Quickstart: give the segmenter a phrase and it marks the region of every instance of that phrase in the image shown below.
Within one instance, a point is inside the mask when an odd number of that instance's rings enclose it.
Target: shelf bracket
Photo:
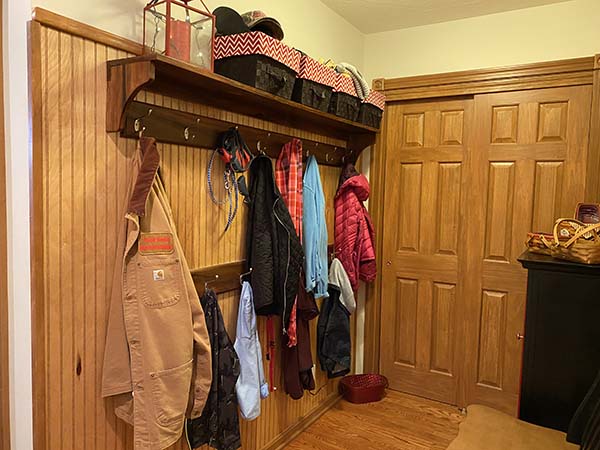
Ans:
[[[153,64],[144,60],[133,62],[129,59],[111,61],[107,63],[107,95],[106,124],[108,132],[114,132],[123,130],[125,126],[125,113],[131,103],[139,92],[153,83],[155,79],[155,68]],[[122,61],[127,61],[127,63],[122,63]]]

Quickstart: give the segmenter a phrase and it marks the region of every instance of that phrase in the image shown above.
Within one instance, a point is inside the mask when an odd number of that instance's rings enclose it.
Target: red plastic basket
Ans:
[[[385,390],[389,384],[387,378],[378,374],[360,374],[358,375],[352,375],[344,377],[340,382],[340,392],[347,401],[354,403],[366,403],[377,402],[381,400],[385,394]]]

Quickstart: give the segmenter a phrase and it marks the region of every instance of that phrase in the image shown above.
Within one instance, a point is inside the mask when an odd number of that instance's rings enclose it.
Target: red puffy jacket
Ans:
[[[365,176],[357,172],[351,165],[343,170],[339,188],[334,199],[335,213],[335,246],[336,256],[344,266],[354,291],[358,290],[358,282],[359,278],[367,282],[373,281],[376,276],[376,270],[374,230],[371,218],[363,203],[368,199],[370,192],[370,186]]]

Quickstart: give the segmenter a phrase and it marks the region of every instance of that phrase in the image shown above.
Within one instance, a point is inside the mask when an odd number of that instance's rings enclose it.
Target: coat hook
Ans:
[[[141,138],[141,135],[146,128],[147,127],[143,126],[142,120],[151,116],[153,109],[149,108],[146,114],[143,116],[136,118],[134,122],[134,128],[135,132],[139,132]]]
[[[187,142],[190,138],[190,126],[187,126],[184,130],[184,137]],[[200,124],[200,118],[198,118],[195,120],[195,124]],[[196,138],[195,134],[192,134],[191,138],[194,139]]]
[[[248,272],[242,273],[240,276],[240,284],[243,284],[243,279],[244,277],[249,275],[252,274],[254,268],[250,267]]]
[[[265,154],[264,148],[261,146],[261,142],[259,139],[257,142],[257,148],[258,152],[262,155],[266,155]]]
[[[209,289],[208,288],[208,284],[214,282],[218,281],[219,277],[219,276],[217,273],[214,280],[209,280],[205,282],[205,290]]]

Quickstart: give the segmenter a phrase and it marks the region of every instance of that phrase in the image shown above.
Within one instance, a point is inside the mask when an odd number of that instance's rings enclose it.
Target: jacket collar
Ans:
[[[359,174],[355,167],[352,163],[349,162],[344,165],[340,174],[339,182],[338,185],[338,189],[349,179],[353,177],[358,176]]]
[[[139,144],[139,148],[141,160],[140,168],[138,174],[132,194],[129,201],[128,209],[128,213],[137,215],[141,217],[145,215],[146,209],[146,202],[151,188],[158,170],[160,162],[160,156],[158,152],[154,138],[141,137]]]
[[[370,192],[370,188],[369,183],[365,176],[361,174],[358,174],[346,180],[340,187],[336,195],[337,196],[347,191],[352,191],[356,195],[359,200],[364,202],[369,198]]]

